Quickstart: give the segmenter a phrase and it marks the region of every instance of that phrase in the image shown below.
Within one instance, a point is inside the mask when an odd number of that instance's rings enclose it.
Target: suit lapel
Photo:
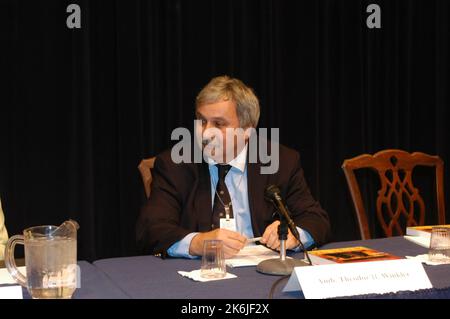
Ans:
[[[195,198],[194,204],[196,215],[198,219],[198,231],[211,231],[212,213],[211,190],[211,184],[209,170],[207,164],[203,162],[202,164],[197,165],[199,177],[198,186]]]
[[[267,185],[267,175],[260,175],[260,169],[261,165],[258,161],[258,163],[247,163],[248,175],[248,181],[247,181],[249,204],[250,211],[253,231],[255,236],[258,237],[262,235],[262,232],[266,226],[263,214],[266,210],[263,197],[264,195],[264,190]]]

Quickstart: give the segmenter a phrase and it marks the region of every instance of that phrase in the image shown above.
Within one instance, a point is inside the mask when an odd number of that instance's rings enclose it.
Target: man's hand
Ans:
[[[272,249],[279,250],[280,248],[280,241],[278,237],[278,226],[280,223],[280,221],[275,221],[266,228],[260,241],[263,244]],[[288,230],[288,237],[286,241],[286,249],[292,249],[298,246],[299,245],[299,241],[294,237],[290,230]]]
[[[209,232],[200,233],[193,237],[189,249],[189,255],[201,256],[203,252],[203,240],[223,240],[223,247],[225,258],[230,258],[236,255],[246,244],[247,238],[239,233],[225,229],[219,228]]]

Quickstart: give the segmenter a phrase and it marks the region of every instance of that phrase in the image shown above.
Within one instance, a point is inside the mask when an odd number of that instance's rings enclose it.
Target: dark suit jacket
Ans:
[[[207,163],[198,164],[188,163],[175,164],[171,159],[170,150],[157,156],[152,174],[153,178],[151,196],[141,211],[136,228],[136,238],[139,249],[144,253],[162,254],[163,258],[167,253],[167,249],[173,244],[192,232],[206,232],[211,230],[212,218],[211,188],[209,171]],[[266,187],[271,184],[279,185],[282,195],[296,225],[309,232],[314,239],[317,245],[321,245],[328,240],[330,233],[330,226],[327,214],[312,196],[305,180],[298,152],[280,145],[279,157],[280,163],[278,172],[271,175],[260,175],[260,163],[248,163],[247,171],[249,204],[254,235],[258,237],[262,235],[266,227],[279,217],[272,204],[264,199],[264,192]]]

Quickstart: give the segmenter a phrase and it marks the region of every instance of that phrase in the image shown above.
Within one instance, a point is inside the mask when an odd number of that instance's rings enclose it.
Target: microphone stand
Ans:
[[[282,217],[283,221],[280,220],[280,223],[278,227],[278,234],[280,242],[280,259],[281,261],[285,261],[286,257],[286,242],[288,235],[288,229],[287,224],[284,218],[283,219]]]
[[[295,259],[286,259],[286,242],[288,235],[288,224],[284,216],[280,213],[280,223],[278,227],[278,234],[280,242],[280,259],[271,259],[265,260],[261,262],[257,265],[257,271],[264,274],[275,275],[290,275],[295,267],[310,266],[311,264],[303,260]],[[293,234],[300,243],[301,247],[302,247],[306,258],[307,253],[298,235],[298,231],[296,234]]]

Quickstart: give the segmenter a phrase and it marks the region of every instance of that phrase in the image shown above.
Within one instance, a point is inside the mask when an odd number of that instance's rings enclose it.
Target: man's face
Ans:
[[[203,149],[207,156],[213,159],[218,163],[227,163],[236,157],[242,149],[245,144],[245,135],[242,130],[235,130],[240,128],[239,121],[236,109],[236,103],[230,100],[226,100],[210,104],[206,104],[198,106],[196,112],[197,119],[201,120],[201,124],[197,127],[197,133],[201,133],[203,144]]]

